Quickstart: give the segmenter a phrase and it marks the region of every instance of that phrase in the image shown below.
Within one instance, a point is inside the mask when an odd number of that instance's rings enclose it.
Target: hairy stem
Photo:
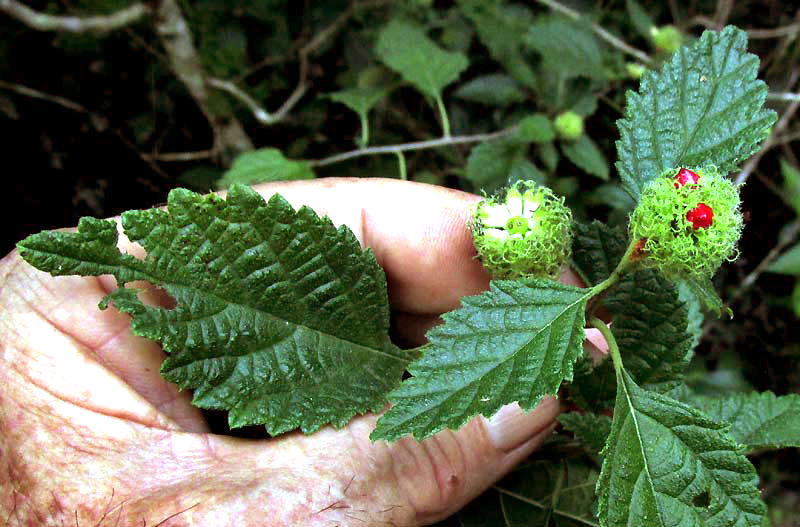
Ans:
[[[360,113],[359,115],[361,127],[361,135],[359,143],[359,148],[366,148],[368,144],[369,140],[369,127],[367,115],[366,113]]]
[[[449,120],[446,109],[441,96],[437,96],[436,99],[437,108],[440,115],[443,132],[443,138],[450,138],[450,125]]]
[[[598,329],[606,341],[615,371],[619,375],[624,367],[619,349],[613,334],[607,324],[598,318],[596,317],[592,317],[589,322],[594,328]]]
[[[398,159],[399,169],[399,173],[400,179],[404,181],[407,180],[407,173],[406,162],[405,157],[402,151],[397,151],[396,154]]]

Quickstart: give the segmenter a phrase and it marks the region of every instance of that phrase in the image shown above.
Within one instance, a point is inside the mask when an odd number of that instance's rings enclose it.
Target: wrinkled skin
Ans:
[[[12,526],[328,526],[415,525],[430,523],[452,514],[532,452],[550,434],[559,404],[550,398],[528,415],[509,405],[490,421],[478,416],[458,432],[446,431],[420,443],[407,438],[392,444],[367,440],[377,416],[358,417],[342,430],[326,428],[308,437],[294,432],[271,440],[247,440],[210,434],[202,414],[189,404],[190,397],[162,379],[157,372],[164,355],[157,344],[131,334],[129,318],[112,308],[101,312],[95,306],[115,286],[112,278],[51,277],[32,268],[13,253],[0,260],[0,523]],[[489,282],[475,258],[464,223],[474,196],[445,189],[388,180],[347,180],[308,181],[258,188],[266,197],[279,190],[294,205],[307,204],[352,228],[362,243],[373,248],[388,277],[396,333],[410,343],[418,343],[440,313],[457,307],[459,297],[484,290]],[[120,248],[135,254],[138,249],[123,239]],[[165,300],[153,292],[151,302]]]

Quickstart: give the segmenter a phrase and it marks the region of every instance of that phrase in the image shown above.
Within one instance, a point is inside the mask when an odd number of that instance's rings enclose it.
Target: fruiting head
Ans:
[[[507,189],[479,202],[475,209],[470,227],[478,254],[484,266],[494,278],[505,279],[532,277],[547,277],[556,278],[559,274],[561,265],[567,261],[571,253],[571,212],[551,190],[532,181],[519,181]]]
[[[642,193],[639,203],[631,216],[629,229],[633,238],[642,242],[643,265],[658,269],[669,276],[711,276],[724,260],[734,260],[737,255],[736,245],[741,233],[743,222],[740,210],[739,188],[718,172],[715,166],[707,166],[699,168],[681,168],[668,170],[659,177],[651,181]]]

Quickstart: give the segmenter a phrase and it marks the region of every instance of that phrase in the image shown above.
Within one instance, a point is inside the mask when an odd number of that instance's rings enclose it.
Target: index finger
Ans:
[[[392,308],[411,313],[439,313],[456,308],[460,297],[477,293],[488,288],[488,276],[476,258],[467,224],[472,204],[479,200],[478,196],[438,186],[390,179],[327,178],[323,179],[257,185],[253,187],[267,198],[277,191],[296,208],[302,205],[310,206],[320,215],[327,215],[337,225],[345,224],[352,230],[362,246],[371,248],[387,275]]]
[[[480,200],[479,196],[438,186],[391,179],[327,178],[323,179],[264,184],[253,187],[267,198],[278,192],[294,206],[308,205],[321,215],[328,215],[336,225],[345,224],[352,230],[363,246],[371,248],[387,275],[390,302],[395,310],[416,314],[438,314],[457,308],[461,297],[476,294],[488,288],[489,277],[478,259],[472,243],[472,236],[467,225],[473,204]],[[577,278],[568,272],[561,280],[577,285]]]

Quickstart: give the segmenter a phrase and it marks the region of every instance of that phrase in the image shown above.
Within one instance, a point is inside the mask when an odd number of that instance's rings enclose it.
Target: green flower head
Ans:
[[[630,218],[629,230],[634,240],[640,240],[644,265],[657,269],[669,276],[711,276],[725,260],[733,261],[738,255],[736,247],[743,225],[738,187],[718,172],[715,166],[671,169],[649,183],[642,193],[639,203]]]
[[[567,261],[571,254],[571,212],[552,191],[531,181],[519,181],[509,188],[479,202],[474,211],[471,226],[475,247],[484,266],[494,278],[509,279],[532,277],[558,277],[561,265]]]

